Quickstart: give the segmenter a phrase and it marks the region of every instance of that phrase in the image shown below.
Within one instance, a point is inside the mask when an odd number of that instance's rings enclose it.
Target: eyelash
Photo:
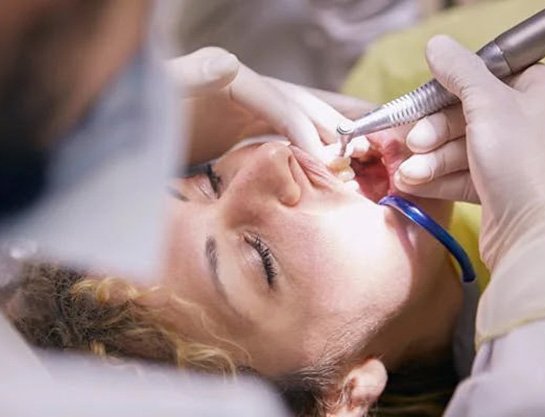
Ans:
[[[274,286],[277,273],[274,263],[273,257],[271,251],[261,239],[259,236],[255,235],[253,236],[249,236],[245,238],[246,242],[255,249],[261,258],[263,266],[267,279],[268,286],[272,288]]]
[[[211,163],[207,163],[209,164],[206,164],[206,174],[210,183],[212,190],[218,199],[221,195],[221,191],[222,179],[214,170]]]
[[[274,285],[277,273],[271,251],[261,239],[258,235],[245,237],[246,242],[255,249],[260,256],[267,279],[268,286],[272,288]],[[205,171],[213,191],[218,198],[221,196],[221,192],[222,178],[215,172],[211,163],[207,163],[206,166]]]

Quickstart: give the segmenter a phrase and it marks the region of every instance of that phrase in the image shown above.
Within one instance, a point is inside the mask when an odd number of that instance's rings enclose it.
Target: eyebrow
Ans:
[[[222,294],[223,297],[226,297],[225,289],[219,277],[218,272],[218,265],[217,242],[214,237],[208,236],[206,240],[205,247],[205,254],[208,262],[209,270],[210,270],[214,285],[218,291]]]
[[[250,321],[247,317],[241,314],[234,306],[229,299],[225,290],[225,288],[219,276],[218,271],[218,257],[217,242],[215,238],[209,235],[206,240],[205,247],[205,254],[209,268],[213,284],[217,291],[224,300],[229,308],[234,312],[237,316],[245,321]]]

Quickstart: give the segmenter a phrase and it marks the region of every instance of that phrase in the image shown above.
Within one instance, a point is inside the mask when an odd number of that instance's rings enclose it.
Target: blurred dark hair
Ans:
[[[68,55],[79,53],[78,42],[84,42],[96,35],[94,28],[99,17],[107,4],[107,0],[74,0],[61,5],[44,9],[33,14],[28,11],[28,19],[22,19],[27,26],[15,28],[19,31],[13,35],[13,43],[3,42],[0,51],[0,222],[3,217],[25,209],[39,198],[47,183],[47,167],[50,151],[55,142],[46,137],[57,120],[59,111],[66,102],[77,78],[77,74],[71,72],[62,65]],[[4,12],[0,4],[0,13]]]

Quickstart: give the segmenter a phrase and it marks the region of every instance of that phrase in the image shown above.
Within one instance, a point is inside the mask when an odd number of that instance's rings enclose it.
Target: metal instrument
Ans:
[[[387,103],[368,113],[361,118],[351,123],[340,123],[336,130],[341,136],[342,145],[341,150],[341,157],[345,154],[347,144],[354,138],[377,131],[413,122],[418,120],[458,101],[457,97],[449,92],[436,80],[432,79],[417,89]],[[490,71],[497,77],[501,79],[520,72],[545,57],[545,9],[544,9],[500,35],[480,49],[477,53],[483,60]]]

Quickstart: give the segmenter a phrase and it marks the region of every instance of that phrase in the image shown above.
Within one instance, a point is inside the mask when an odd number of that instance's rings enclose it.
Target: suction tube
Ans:
[[[378,204],[391,207],[402,213],[406,217],[424,229],[443,245],[457,261],[462,271],[462,282],[469,283],[474,281],[476,276],[471,262],[468,255],[460,244],[442,227],[437,223],[427,214],[417,206],[409,201],[399,196],[389,195],[381,199]]]

